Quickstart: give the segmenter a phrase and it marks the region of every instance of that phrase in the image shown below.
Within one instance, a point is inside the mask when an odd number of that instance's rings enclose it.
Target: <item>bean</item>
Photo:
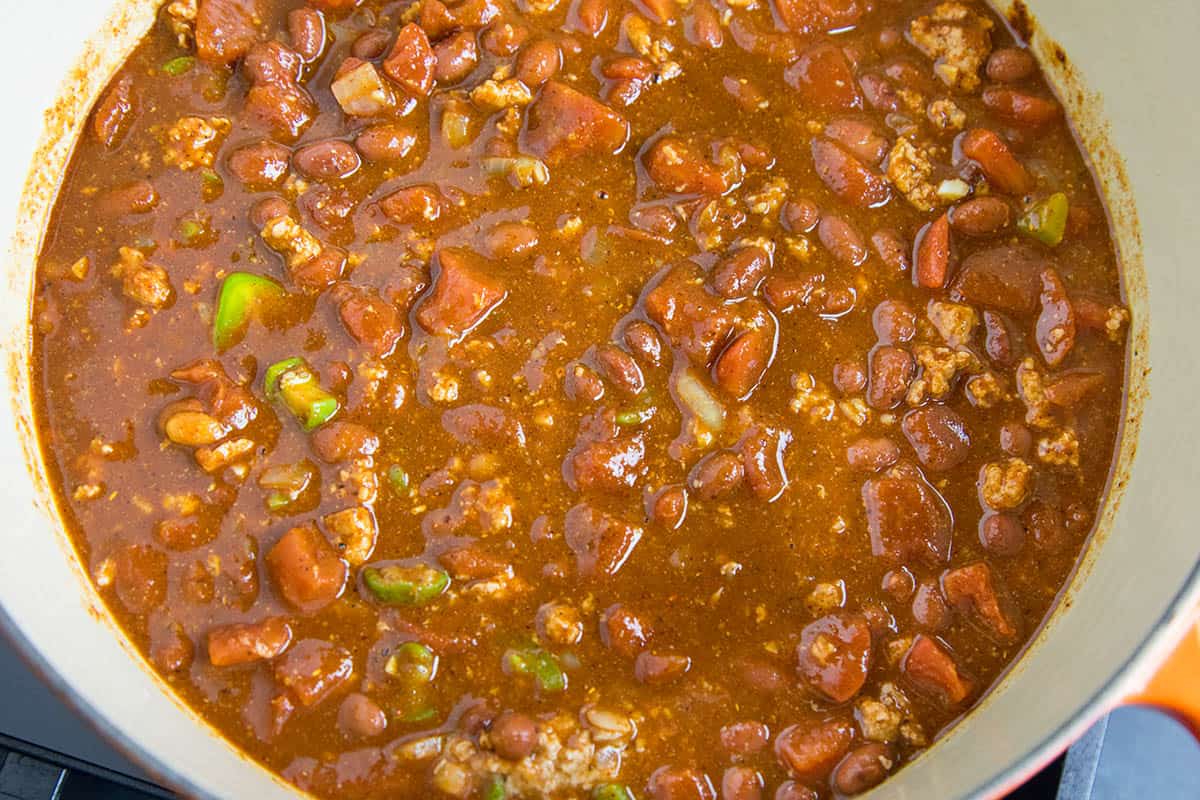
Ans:
[[[971,443],[964,418],[952,409],[940,404],[933,404],[914,410],[905,415],[902,421],[902,430],[923,465],[933,471],[946,471],[964,462],[969,454]]]
[[[902,300],[893,300],[889,299],[880,302],[873,311],[872,322],[875,333],[881,343],[890,344],[908,342],[916,335],[917,329],[916,314],[909,304]]]
[[[662,342],[657,332],[649,323],[639,320],[635,320],[626,327],[623,338],[626,345],[638,358],[652,366],[659,366],[662,362]]]
[[[746,297],[753,293],[764,277],[770,264],[770,255],[763,248],[756,246],[747,246],[739,249],[716,265],[708,281],[716,293],[728,299],[737,299]]]
[[[838,765],[833,772],[831,783],[843,795],[855,795],[866,791],[882,782],[888,775],[894,765],[895,760],[890,748],[885,744],[873,742],[858,747],[850,752]]]
[[[1008,366],[1013,363],[1016,351],[1013,342],[1013,335],[1009,324],[1001,315],[986,309],[983,314],[985,326],[985,351],[990,359],[1003,366]]]
[[[900,456],[900,448],[896,443],[889,439],[881,437],[862,437],[852,442],[847,448],[846,455],[847,461],[852,467],[869,471],[878,471],[887,467],[896,462]]]
[[[536,723],[528,716],[517,712],[505,711],[493,721],[490,733],[493,748],[497,755],[506,760],[519,761],[532,753],[536,746],[538,733]]]
[[[318,59],[325,48],[327,35],[323,16],[319,11],[309,8],[297,8],[289,12],[287,20],[289,35],[292,46],[306,63],[310,63]]]
[[[985,71],[987,76],[990,80],[1002,83],[1016,83],[1027,79],[1033,75],[1036,69],[1036,63],[1032,55],[1026,50],[1016,47],[998,48],[992,52],[987,61]]]
[[[374,162],[382,162],[397,161],[405,157],[417,143],[417,134],[407,126],[391,123],[381,123],[366,128],[360,132],[355,140],[355,146],[365,159]]]
[[[896,272],[909,272],[910,265],[909,247],[903,238],[894,230],[885,228],[879,230],[872,234],[870,241],[881,261],[888,267]]]
[[[699,0],[691,6],[691,14],[685,22],[688,41],[692,44],[714,50],[722,46],[724,39],[724,31],[721,24],[720,16],[709,0]]]
[[[600,636],[603,644],[625,658],[632,659],[645,649],[652,635],[651,629],[638,615],[621,603],[608,607],[602,616],[600,626]]]
[[[649,516],[655,522],[669,529],[677,529],[682,523],[686,515],[687,503],[687,493],[685,487],[676,485],[665,487],[653,495],[649,500]]]
[[[480,44],[483,49],[490,54],[499,57],[509,57],[516,53],[520,47],[528,37],[529,31],[526,27],[505,22],[492,22],[480,35]]]
[[[884,576],[881,583],[881,587],[891,598],[902,602],[910,598],[916,590],[914,575],[906,568],[902,567],[898,569],[889,570]]]
[[[640,368],[631,355],[613,344],[605,344],[596,349],[595,358],[600,374],[620,390],[628,395],[639,395],[646,384]]]
[[[672,682],[683,676],[691,668],[691,659],[686,656],[670,653],[664,654],[648,651],[644,651],[635,658],[634,671],[635,679],[640,683],[651,685],[660,685]]]
[[[741,484],[744,477],[744,467],[741,459],[729,451],[717,451],[706,456],[695,465],[689,474],[688,483],[701,499],[712,500],[731,493]]]
[[[515,66],[515,76],[532,89],[541,85],[551,78],[561,68],[562,58],[559,46],[549,39],[538,39],[524,46],[518,55]]]
[[[249,219],[257,229],[261,229],[271,220],[290,215],[292,209],[282,197],[272,196],[259,201],[251,208]]]
[[[672,233],[679,224],[678,219],[673,211],[665,205],[653,205],[634,207],[629,214],[630,223],[637,229],[659,236],[666,236]]]
[[[371,60],[382,56],[387,49],[392,35],[388,31],[377,28],[372,28],[365,31],[357,37],[351,45],[350,52],[354,57],[365,60]]]
[[[296,83],[304,61],[298,53],[280,42],[273,41],[256,43],[245,56],[242,67],[243,72],[252,84],[263,86],[268,85],[282,85]]]
[[[760,751],[767,746],[769,739],[769,731],[766,724],[753,720],[730,723],[722,727],[719,734],[722,745],[729,754],[737,756],[751,755]]]
[[[566,375],[564,379],[564,389],[568,399],[595,402],[602,398],[604,394],[604,386],[602,381],[595,371],[581,364],[568,365]]]
[[[991,236],[1007,228],[1010,223],[1011,213],[1008,203],[998,197],[984,196],[967,200],[954,207],[950,212],[949,220],[952,228],[957,232],[976,237],[986,237]]]
[[[722,777],[721,790],[721,800],[761,800],[763,789],[763,777],[754,769],[749,767],[735,766],[726,769]]]
[[[864,365],[857,361],[836,362],[833,367],[833,384],[838,391],[845,395],[850,395],[858,393],[867,385],[867,375]]]
[[[1000,429],[1000,447],[1006,454],[1014,456],[1025,456],[1030,450],[1033,443],[1033,437],[1031,431],[1024,425],[1020,423],[1006,423]]]
[[[445,85],[455,84],[464,79],[474,70],[478,62],[478,52],[474,35],[469,31],[460,31],[436,43],[433,47],[436,63],[434,71],[435,80],[440,84]]]
[[[238,148],[232,153],[227,162],[227,166],[236,179],[248,188],[259,190],[279,185],[287,173],[291,153],[287,147],[270,141],[263,141]]]
[[[988,553],[996,556],[1009,557],[1017,555],[1023,547],[1026,532],[1024,526],[1018,518],[1009,513],[999,512],[986,514],[979,524],[978,534],[980,543]]]
[[[715,793],[708,776],[696,769],[665,766],[656,770],[651,774],[647,786],[647,792],[652,800],[715,800]]]
[[[365,695],[357,692],[349,695],[343,700],[339,708],[337,720],[339,728],[346,737],[367,739],[381,734],[387,727],[387,715],[375,702]]]
[[[806,198],[799,198],[785,203],[781,212],[782,222],[789,232],[798,233],[810,232],[818,223],[820,216],[820,210],[814,202]]]
[[[101,196],[99,205],[103,215],[111,217],[119,217],[128,214],[142,214],[150,212],[158,205],[160,198],[152,183],[145,180],[137,180],[106,190]]]
[[[890,184],[879,174],[870,169],[836,142],[822,138],[813,138],[811,146],[815,169],[819,178],[833,193],[846,202],[862,208],[872,208],[886,203],[891,197]]]
[[[485,234],[484,249],[487,255],[491,258],[499,260],[520,258],[530,255],[532,250],[537,247],[539,239],[537,231],[531,224],[520,222],[499,222]]]
[[[818,800],[818,794],[813,790],[793,780],[787,780],[780,784],[774,795],[774,800]]]
[[[865,241],[853,225],[841,217],[827,214],[820,221],[817,227],[819,240],[836,260],[847,266],[859,266],[866,260],[867,252]]]
[[[873,349],[870,358],[870,374],[867,393],[867,404],[878,410],[891,409],[901,402],[915,373],[916,366],[913,357],[906,351],[898,347],[884,345]]]
[[[949,610],[947,604],[936,581],[928,580],[920,583],[914,593],[911,610],[914,620],[921,626],[930,631],[938,631],[947,623]]]
[[[331,139],[306,145],[295,152],[294,161],[297,169],[309,177],[316,179],[331,180],[347,178],[359,169],[362,160],[352,145],[344,141]]]
[[[581,641],[584,632],[583,623],[576,608],[566,603],[550,602],[539,607],[535,619],[535,624],[539,637],[560,646],[567,646],[577,644]]]
[[[869,123],[854,118],[842,117],[831,121],[825,126],[824,135],[840,143],[855,157],[868,164],[879,164],[888,150],[888,140],[877,133]]]
[[[950,228],[947,214],[943,214],[925,227],[918,235],[915,271],[915,282],[919,287],[935,289],[945,287],[949,274],[950,248]]]

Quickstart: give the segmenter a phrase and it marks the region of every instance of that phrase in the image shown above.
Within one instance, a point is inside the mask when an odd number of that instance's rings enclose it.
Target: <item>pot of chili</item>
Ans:
[[[79,1],[49,21],[39,8],[17,10],[12,29],[55,32],[4,53],[17,82],[2,164],[13,244],[2,296],[13,421],[3,434],[8,555],[0,561],[0,622],[25,655],[95,725],[165,782],[192,796],[722,798],[884,796],[995,797],[1022,780],[1116,702],[1150,702],[1200,722],[1197,545],[1191,504],[1198,475],[1194,309],[1200,284],[1186,260],[1200,245],[1185,192],[1200,176],[1190,132],[1199,115],[1189,80],[1200,11],[1166,2],[1159,26],[1115,4],[941,2],[840,0],[751,3],[276,0],[133,0],[107,8]]]

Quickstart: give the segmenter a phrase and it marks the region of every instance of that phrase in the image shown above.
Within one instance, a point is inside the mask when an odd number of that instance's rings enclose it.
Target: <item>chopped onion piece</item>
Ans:
[[[391,92],[379,74],[374,64],[366,62],[355,67],[333,81],[330,88],[342,109],[345,113],[355,116],[375,116],[387,111],[393,106],[393,98]]]
[[[679,374],[675,382],[675,393],[680,403],[710,429],[717,432],[723,428],[725,417],[725,408],[704,383],[689,370]]]

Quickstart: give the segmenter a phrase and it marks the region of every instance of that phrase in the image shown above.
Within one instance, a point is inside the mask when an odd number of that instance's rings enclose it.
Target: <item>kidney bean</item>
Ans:
[[[959,141],[959,147],[965,156],[977,162],[985,175],[1000,191],[1019,196],[1027,193],[1032,190],[1035,182],[1001,137],[990,129],[976,128],[964,132]]]
[[[128,130],[130,120],[135,110],[135,100],[132,74],[124,74],[113,83],[103,96],[97,105],[93,115],[91,127],[93,134],[99,143],[110,150],[118,145]]]
[[[763,280],[770,265],[770,254],[759,246],[747,246],[740,248],[717,264],[710,275],[709,282],[715,292],[728,299],[740,299],[753,294],[759,283]]]
[[[382,162],[397,161],[405,157],[417,145],[417,135],[413,130],[403,125],[392,123],[381,123],[367,127],[360,132],[353,143],[364,158],[372,162]]]
[[[322,13],[312,8],[302,7],[290,11],[287,20],[290,41],[293,48],[307,64],[313,62],[320,57],[326,46],[327,33]]]
[[[888,299],[880,302],[873,311],[872,320],[874,330],[880,342],[886,344],[892,344],[908,342],[916,335],[917,329],[916,313],[905,301]]]
[[[914,619],[922,627],[932,632],[940,630],[948,620],[949,608],[936,581],[926,581],[920,583],[914,592],[911,610]]]
[[[114,559],[114,584],[117,596],[128,610],[135,613],[144,614],[154,610],[166,600],[168,584],[168,561],[165,553],[151,545],[131,544],[118,550]]]
[[[774,795],[774,800],[818,800],[819,796],[817,792],[793,780],[787,780],[779,785]]]
[[[744,477],[744,468],[741,458],[729,451],[717,451],[706,456],[695,465],[689,474],[688,481],[689,486],[702,500],[713,500],[731,493],[741,485]]]
[[[280,42],[259,42],[249,50],[243,61],[242,70],[251,83],[258,85],[283,85],[294,84],[299,78],[303,60],[298,53]]]
[[[726,769],[722,777],[721,790],[721,800],[761,800],[763,791],[763,780],[761,775],[751,767],[734,766]]]
[[[527,223],[517,222],[500,222],[491,228],[484,236],[484,250],[488,257],[498,260],[521,258],[530,255],[532,250],[537,247],[539,240],[537,230]]]
[[[192,641],[175,622],[160,626],[152,626],[150,637],[150,657],[155,666],[163,672],[176,672],[187,668],[191,665],[194,655],[194,646]]]
[[[755,754],[767,746],[769,739],[769,731],[766,725],[760,722],[751,720],[730,723],[721,728],[719,734],[722,745],[729,754],[736,756],[746,756]]]
[[[270,141],[263,141],[238,148],[232,153],[227,162],[227,166],[236,179],[248,188],[255,189],[264,189],[279,185],[287,174],[291,153],[287,147]]]
[[[878,165],[887,153],[889,148],[887,139],[877,133],[869,123],[854,118],[842,117],[831,121],[824,127],[824,135],[840,143],[855,157],[868,164]]]
[[[687,508],[687,495],[686,488],[678,485],[664,487],[649,498],[648,507],[648,515],[655,522],[669,529],[678,529],[685,517]]]
[[[982,92],[983,105],[995,114],[1012,122],[1035,128],[1043,126],[1056,120],[1061,115],[1061,108],[1055,101],[1034,95],[1009,87],[989,87]]]
[[[926,225],[918,235],[916,249],[914,284],[924,288],[943,288],[946,284],[949,276],[950,260],[950,228],[947,214],[943,214],[934,221]]]
[[[600,625],[600,637],[603,644],[627,659],[633,659],[646,648],[652,635],[651,628],[638,615],[622,604],[616,604],[608,608],[602,615]]]
[[[875,72],[866,72],[860,76],[859,81],[866,103],[874,109],[884,114],[892,114],[900,112],[903,107],[903,102],[892,82],[882,75]]]
[[[564,390],[568,399],[574,401],[578,400],[582,401],[595,402],[602,398],[604,394],[604,386],[600,377],[591,369],[581,364],[568,365],[564,381]]]
[[[620,391],[632,396],[639,394],[645,386],[644,377],[639,366],[630,354],[612,344],[606,344],[596,348],[595,357],[597,366],[603,377],[616,386]]]
[[[632,208],[629,214],[630,223],[637,229],[659,236],[666,237],[678,227],[679,221],[675,213],[668,207],[664,205],[653,205],[651,206],[640,206]]]
[[[498,57],[509,57],[516,53],[520,47],[529,36],[528,28],[507,22],[494,21],[483,30],[479,39],[480,46],[488,53]]]
[[[145,180],[135,180],[104,191],[100,197],[99,204],[102,213],[106,216],[115,218],[129,214],[144,214],[153,210],[160,203],[160,198],[153,184]]]
[[[881,587],[892,599],[902,602],[912,597],[916,588],[915,577],[905,566],[897,569],[889,570],[882,578]],[[872,632],[878,630],[876,626],[872,625]]]
[[[902,421],[902,430],[923,465],[934,471],[945,471],[963,463],[969,454],[971,443],[964,419],[952,409],[940,404],[932,404],[912,411],[905,415]]]
[[[339,707],[337,720],[339,729],[347,737],[357,739],[368,739],[380,735],[387,727],[387,715],[373,700],[361,693],[356,692],[347,696]]]
[[[658,653],[647,650],[640,653],[635,659],[634,670],[635,679],[640,683],[651,685],[663,685],[677,680],[690,670],[692,660],[687,656],[670,653]]]
[[[1066,358],[1074,347],[1077,328],[1074,309],[1067,294],[1065,286],[1055,270],[1047,268],[1042,274],[1041,310],[1035,325],[1036,342],[1047,364],[1052,367],[1059,366]]]
[[[978,534],[980,543],[989,554],[1004,557],[1016,556],[1023,547],[1025,536],[1025,528],[1019,519],[1012,514],[1000,512],[986,514],[979,523]]]
[[[1040,549],[1053,552],[1061,550],[1068,543],[1068,536],[1062,512],[1058,507],[1039,499],[1034,499],[1022,513],[1022,521],[1028,534],[1032,537],[1034,544]]]
[[[817,227],[818,236],[822,244],[836,260],[847,266],[859,266],[866,260],[867,254],[866,244],[862,237],[852,224],[838,216],[826,214],[821,219]]]
[[[464,79],[475,69],[479,58],[474,34],[469,31],[460,31],[436,43],[432,49],[437,62],[434,68],[434,77],[439,85],[452,85]]]
[[[883,345],[875,348],[871,353],[869,361],[870,374],[867,393],[867,404],[878,410],[885,410],[893,408],[902,401],[915,374],[915,362],[911,354],[901,348],[888,345]]]
[[[207,650],[211,665],[218,667],[250,663],[274,658],[283,652],[291,642],[292,632],[287,622],[279,617],[270,617],[257,622],[231,624],[211,629],[207,635]]]
[[[890,747],[884,743],[872,742],[854,749],[839,763],[832,774],[831,783],[838,792],[850,796],[862,793],[876,786],[886,778],[895,764],[895,759]]]
[[[350,52],[354,57],[365,60],[372,60],[382,56],[387,49],[391,39],[391,35],[388,31],[378,28],[370,28],[359,35],[351,45]]]
[[[691,5],[691,13],[685,18],[685,35],[691,44],[713,50],[719,49],[724,41],[724,31],[721,24],[720,15],[709,0],[699,0]]]
[[[662,342],[657,332],[649,323],[639,320],[635,320],[626,326],[623,338],[626,345],[634,354],[644,362],[652,366],[659,366],[662,362]]]
[[[890,439],[882,437],[861,437],[851,442],[847,448],[846,455],[847,461],[851,467],[871,471],[878,471],[887,467],[896,462],[900,455],[900,447]]]
[[[311,178],[322,180],[334,180],[348,177],[358,170],[361,164],[360,156],[353,146],[345,141],[331,139],[313,143],[300,148],[293,155],[294,163],[299,171]]]
[[[716,795],[708,776],[696,769],[665,766],[656,770],[651,774],[647,786],[647,791],[652,800],[716,800]]]
[[[609,17],[609,0],[580,0],[573,10],[577,28],[593,38],[599,35],[606,27]]]
[[[548,39],[539,39],[526,44],[519,53],[515,65],[515,76],[531,89],[535,89],[554,76],[561,67],[562,63],[561,51],[556,43]]]
[[[493,720],[490,732],[492,746],[497,755],[506,760],[518,761],[531,754],[537,745],[538,733],[537,724],[529,716],[517,712],[505,711]]]
[[[853,361],[834,363],[833,370],[833,385],[841,393],[845,395],[857,394],[867,385],[867,376],[865,367],[862,363]]]
[[[1027,79],[1033,75],[1036,70],[1036,61],[1028,51],[1017,47],[1006,47],[997,49],[991,53],[986,64],[985,73],[990,80],[1002,83],[1016,83]]]
[[[954,231],[975,237],[987,237],[997,234],[1009,226],[1011,219],[1011,210],[1007,202],[997,197],[983,196],[967,200],[954,207],[949,213],[950,224]]]
[[[888,267],[896,272],[908,272],[910,267],[909,247],[902,237],[894,230],[885,228],[879,230],[872,234],[870,241],[881,261]]]
[[[886,203],[891,197],[890,184],[879,174],[870,169],[841,146],[827,139],[817,137],[812,140],[811,147],[816,172],[824,184],[836,195],[844,201],[863,208],[875,207]]]
[[[784,226],[789,232],[798,233],[805,233],[811,231],[818,223],[820,216],[820,210],[814,202],[806,198],[797,198],[786,202],[781,211],[781,220]]]
[[[1000,447],[1006,453],[1013,456],[1024,456],[1032,449],[1033,439],[1031,431],[1024,425],[1020,423],[1006,423],[1000,429]]]
[[[256,229],[261,229],[271,220],[290,215],[292,209],[282,197],[272,196],[259,201],[251,208],[249,219]]]
[[[1007,322],[1000,314],[990,311],[984,311],[985,335],[985,351],[994,362],[1003,366],[1010,366],[1014,363],[1016,350],[1013,341],[1013,335]]]

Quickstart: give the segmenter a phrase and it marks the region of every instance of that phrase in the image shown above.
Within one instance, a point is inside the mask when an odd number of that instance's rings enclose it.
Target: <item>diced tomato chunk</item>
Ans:
[[[258,33],[256,25],[262,19],[262,0],[200,0],[197,10],[195,33],[197,53],[204,62],[221,65],[229,64],[246,54],[257,39]]]
[[[523,151],[544,159],[551,164],[584,154],[605,155],[614,154],[623,148],[629,136],[629,126],[624,118],[600,102],[564,84],[551,80],[546,83],[537,99],[529,108],[520,139]]]
[[[315,705],[348,680],[353,674],[353,660],[349,652],[328,642],[315,639],[307,639],[296,643],[272,666],[276,682],[289,693],[296,703],[303,707]]]
[[[949,508],[940,494],[920,477],[889,474],[867,480],[862,489],[873,553],[902,563],[915,560],[931,565],[948,561],[950,552],[952,523]]]
[[[806,105],[825,110],[847,110],[862,107],[862,101],[851,66],[840,48],[830,43],[817,43],[805,49],[795,63],[790,66],[785,73],[785,80],[797,90]]]
[[[566,515],[564,525],[564,537],[567,544],[575,554],[579,573],[584,576],[607,576],[615,574],[624,564],[641,538],[643,530],[637,526],[586,503],[582,503],[571,508]]]
[[[217,667],[249,663],[273,658],[283,652],[290,643],[292,632],[286,621],[278,617],[271,617],[255,623],[239,623],[215,628],[208,632],[207,646],[210,662]]]
[[[643,161],[650,178],[664,190],[672,193],[720,195],[728,189],[728,184],[723,174],[715,165],[704,159],[694,147],[676,137],[664,136],[656,141],[644,155]]]
[[[347,566],[321,533],[312,524],[292,528],[272,547],[266,558],[269,569],[281,594],[293,606],[300,610],[309,612],[317,610],[329,604],[341,594],[347,579]]]
[[[400,29],[392,49],[381,65],[384,73],[409,93],[418,97],[427,97],[433,86],[436,61],[429,39],[425,31],[415,23],[409,23]]]
[[[923,634],[918,634],[901,663],[901,668],[905,676],[919,689],[935,696],[952,705],[960,705],[972,692],[972,684],[961,676],[953,659],[937,641]]]
[[[844,703],[856,695],[865,683],[871,658],[871,633],[867,621],[862,615],[837,612],[818,619],[804,628],[797,650],[798,668],[801,676],[817,691],[833,702]]]
[[[850,722],[840,717],[813,725],[801,723],[785,728],[776,738],[774,747],[777,759],[798,780],[824,780],[849,749],[854,737],[854,729]]]
[[[418,308],[416,316],[419,323],[429,333],[457,339],[474,329],[506,298],[507,291],[499,280],[486,273],[486,264],[468,251],[456,249],[442,249],[436,257],[440,268],[431,290]]]

